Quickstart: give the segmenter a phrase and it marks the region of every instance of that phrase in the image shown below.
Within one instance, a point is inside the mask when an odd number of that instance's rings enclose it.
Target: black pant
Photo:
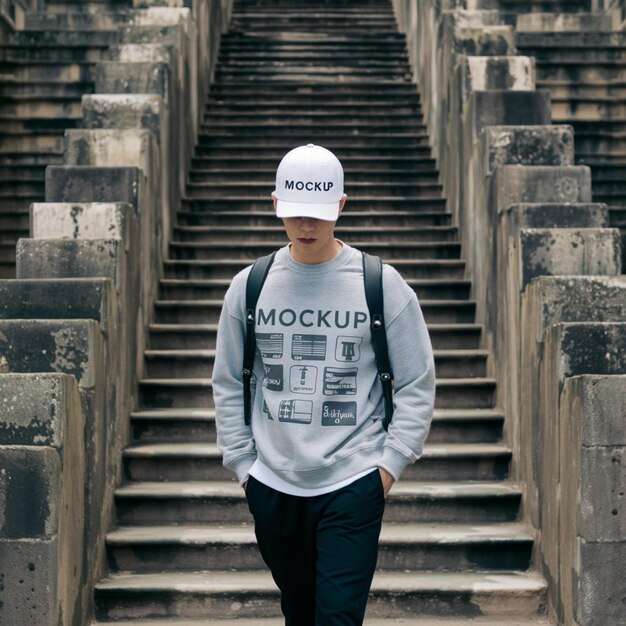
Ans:
[[[293,496],[274,490],[250,476],[246,490],[248,504],[255,521],[255,532],[261,554],[281,592],[281,607],[285,618],[285,626],[361,626],[377,559],[378,543],[385,502],[383,485],[379,470],[375,471],[332,493],[309,497]]]

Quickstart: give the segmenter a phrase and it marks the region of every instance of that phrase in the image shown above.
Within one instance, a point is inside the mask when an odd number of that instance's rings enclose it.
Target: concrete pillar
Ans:
[[[567,417],[566,413],[561,411],[561,394],[566,378],[583,374],[626,375],[626,322],[581,322],[577,323],[561,323],[551,327],[546,336],[544,351],[539,360],[539,384],[534,393],[539,396],[537,420],[538,454],[536,470],[538,479],[540,538],[543,572],[549,582],[549,595],[560,619],[561,594],[564,589],[560,576],[560,565],[562,542],[559,514],[561,492],[560,467],[567,464],[567,458],[574,451],[560,447],[561,415]],[[603,481],[595,483],[597,502],[602,504],[602,509],[598,511],[598,526],[604,520],[611,518],[611,513],[605,510],[615,498],[609,494],[612,478],[610,472]],[[591,467],[581,467],[583,475],[589,471],[604,466],[611,467],[611,455],[621,463],[623,452],[614,452],[608,455],[586,454],[584,459]],[[589,575],[600,565],[596,562]],[[623,611],[623,603],[616,598],[618,604]],[[593,624],[604,623],[594,618]],[[615,521],[611,520],[612,527],[616,530]]]
[[[623,600],[626,589],[623,577],[614,574],[622,570],[626,557],[626,515],[624,509],[624,495],[626,488],[626,376],[605,376],[583,375],[566,379],[561,398],[560,427],[559,433],[561,450],[559,527],[562,546],[560,557],[560,573],[562,590],[563,624],[576,624],[580,626],[619,623],[624,614]]]
[[[63,374],[25,374],[3,373],[0,377],[0,581],[0,622],[4,624],[36,624],[44,626],[72,626],[87,620],[85,579],[84,524],[84,488],[85,478],[84,419],[76,378]]]

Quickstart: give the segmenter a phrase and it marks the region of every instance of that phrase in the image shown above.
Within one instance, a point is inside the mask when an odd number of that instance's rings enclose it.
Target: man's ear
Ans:
[[[339,206],[339,214],[341,214],[347,199],[347,194],[344,193],[341,198]]]
[[[274,209],[276,212],[277,206],[277,198],[274,192],[272,192],[271,195],[273,202]]]

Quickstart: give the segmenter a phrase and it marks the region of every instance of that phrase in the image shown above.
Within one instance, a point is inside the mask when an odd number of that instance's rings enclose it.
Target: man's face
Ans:
[[[336,253],[336,247],[334,233],[336,222],[306,217],[293,217],[291,218],[281,218],[283,222],[288,237],[292,244],[292,255],[294,259],[306,263],[319,263],[331,259]],[[340,213],[343,208],[346,197],[344,193],[340,206]],[[275,209],[277,200],[273,197]]]

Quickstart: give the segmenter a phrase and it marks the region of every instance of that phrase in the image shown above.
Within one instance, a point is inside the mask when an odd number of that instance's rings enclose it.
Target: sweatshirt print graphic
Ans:
[[[256,311],[256,350],[252,382],[252,413],[250,426],[244,426],[241,368],[245,330],[245,286],[249,267],[237,275],[227,293],[218,329],[217,353],[213,381],[217,418],[218,444],[224,455],[224,464],[235,472],[242,483],[256,457],[284,480],[305,488],[321,487],[344,480],[378,462],[397,478],[406,464],[418,458],[431,421],[434,398],[434,368],[430,342],[415,293],[392,267],[384,264],[383,275],[386,323],[391,364],[395,374],[394,417],[388,433],[382,427],[384,404],[371,339],[369,314],[364,291],[361,251],[344,244],[341,252],[331,261],[316,265],[301,264],[292,259],[287,245],[278,251],[258,301]]]

